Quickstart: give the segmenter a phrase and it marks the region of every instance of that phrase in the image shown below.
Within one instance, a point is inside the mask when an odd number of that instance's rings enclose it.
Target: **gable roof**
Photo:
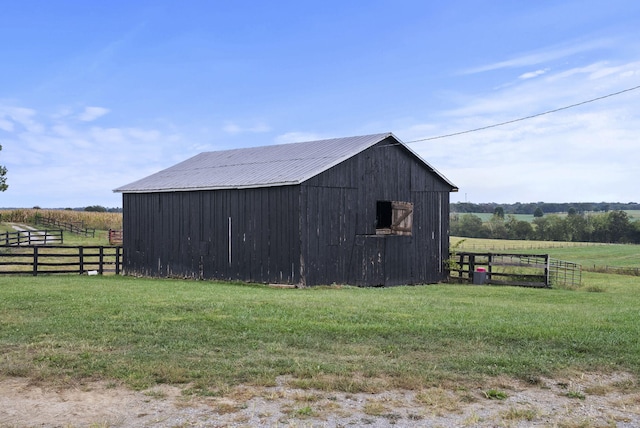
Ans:
[[[395,140],[394,144],[401,145],[429,169],[441,178],[457,192],[457,187],[450,182],[391,133],[383,133],[361,136],[330,139],[316,141],[209,152],[204,152],[182,162],[137,181],[117,188],[113,192],[128,193],[143,193],[229,189],[267,187],[299,184],[321,173],[389,137]]]

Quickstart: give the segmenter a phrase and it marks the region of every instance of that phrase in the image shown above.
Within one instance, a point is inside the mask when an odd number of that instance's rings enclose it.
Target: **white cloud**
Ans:
[[[2,141],[3,149],[0,153],[0,164],[7,166],[9,188],[2,196],[0,207],[28,207],[37,205],[44,207],[78,207],[96,204],[107,206],[121,206],[121,195],[112,193],[112,189],[136,180],[166,167],[193,154],[183,141],[182,137],[174,131],[168,132],[162,129],[153,129],[129,127],[106,127],[90,126],[88,122],[78,121],[77,114],[43,116],[30,109],[0,105],[0,112],[12,126],[5,126]]]
[[[13,122],[10,121],[4,118],[0,117],[0,130],[3,130],[7,132],[12,132],[14,128]]]
[[[584,42],[578,42],[566,43],[554,46],[546,47],[542,49],[522,54],[513,58],[464,70],[461,74],[473,74],[497,70],[507,68],[511,68],[531,66],[541,64],[575,55],[581,53],[603,48],[612,44],[612,41],[603,39]]]
[[[1,122],[0,129],[9,132],[19,131],[19,128],[28,132],[42,132],[43,128],[42,124],[35,120],[37,114],[36,110],[22,107],[8,106],[0,105],[0,120]]]
[[[311,141],[320,140],[324,138],[319,134],[315,133],[301,132],[290,132],[277,136],[274,141],[278,144],[285,144],[299,142],[304,142]]]
[[[531,72],[524,73],[517,78],[521,79],[528,79],[537,77],[546,73],[549,69],[542,69]]]
[[[269,126],[263,122],[259,122],[251,126],[242,126],[234,122],[229,121],[223,126],[222,130],[226,133],[232,135],[236,135],[244,133],[263,133],[268,132],[271,130]]]
[[[88,106],[90,107],[85,107],[84,111],[78,115],[78,119],[85,122],[91,122],[107,114],[110,110],[106,108],[100,107],[94,107]]]
[[[452,200],[467,200],[476,202],[581,201],[631,201],[640,199],[635,183],[640,175],[640,147],[636,141],[640,130],[640,112],[635,106],[640,89],[553,113],[505,125],[451,137],[415,143],[411,145],[421,156],[441,171],[460,188],[460,193],[452,196]],[[428,124],[416,124],[398,132],[404,142],[483,127],[578,103],[637,86],[636,72],[640,69],[640,63],[633,61],[625,63],[597,62],[554,73],[548,72],[535,79],[523,79],[481,98],[460,96],[456,98],[457,106],[441,113],[438,121],[432,118]],[[434,123],[438,124],[437,129],[432,129]]]

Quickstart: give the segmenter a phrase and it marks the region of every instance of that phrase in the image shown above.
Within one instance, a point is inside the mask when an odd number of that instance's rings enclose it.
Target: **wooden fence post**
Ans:
[[[84,261],[83,248],[81,245],[79,248],[78,246],[79,258],[79,274],[82,275],[84,271]]]
[[[116,247],[115,269],[115,274],[118,275],[120,274],[120,249],[122,249],[118,246],[119,247]]]
[[[103,269],[104,263],[104,248],[105,247],[101,246],[99,248],[99,268],[98,270],[100,275],[103,275],[104,267]]]
[[[33,276],[37,276],[38,268],[38,247],[34,246],[33,249]]]
[[[545,286],[549,288],[551,287],[550,274],[550,258],[549,254],[545,254]]]

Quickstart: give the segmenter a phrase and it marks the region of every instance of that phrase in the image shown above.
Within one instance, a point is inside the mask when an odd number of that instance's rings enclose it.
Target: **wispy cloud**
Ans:
[[[637,189],[629,183],[640,174],[640,149],[637,145],[637,136],[640,131],[640,114],[634,102],[640,94],[640,89],[555,113],[481,131],[430,141],[415,143],[412,147],[446,174],[461,190],[454,200],[464,200],[467,193],[470,200],[503,202],[569,200],[581,201],[594,200],[625,201],[638,199]],[[427,136],[419,123],[397,133],[405,141],[469,130],[569,105],[637,86],[640,73],[640,61],[616,64],[598,62],[555,73],[551,72],[540,73],[536,79],[522,79],[483,98],[459,97],[463,105],[441,112],[439,129],[431,129]]]
[[[251,125],[247,126],[242,126],[235,122],[229,121],[224,125],[222,129],[226,134],[235,135],[246,133],[263,133],[268,132],[272,129],[265,123],[261,122]]]
[[[3,194],[2,206],[17,206],[70,207],[83,206],[82,201],[93,200],[95,204],[121,206],[121,196],[112,193],[112,189],[168,166],[192,154],[179,151],[179,147],[184,145],[182,137],[174,132],[158,129],[150,129],[131,127],[96,127],[91,120],[78,121],[79,116],[94,120],[110,110],[103,108],[84,109],[78,113],[70,112],[65,115],[47,115],[28,108],[0,104],[0,118],[7,123],[0,128],[0,140],[3,146],[1,163],[9,169],[9,190]],[[21,197],[28,194],[30,199],[26,201]]]
[[[107,114],[110,110],[106,108],[100,107],[85,107],[84,111],[78,115],[78,119],[85,122],[90,122],[95,120]]]
[[[276,144],[286,144],[290,143],[311,141],[320,140],[324,138],[320,134],[308,132],[289,132],[284,134],[278,135],[275,139]]]
[[[524,53],[520,55],[501,61],[463,70],[461,74],[473,74],[497,70],[507,68],[528,67],[546,63],[585,52],[603,48],[608,46],[613,42],[605,39],[600,39],[591,41],[570,43],[547,47],[539,50]]]
[[[31,132],[40,132],[42,128],[38,122],[33,119],[36,114],[36,111],[32,109],[22,107],[18,107],[10,105],[0,105],[0,120],[1,122],[0,129],[9,132],[22,129]]]
[[[531,72],[529,72],[521,74],[518,78],[524,80],[534,78],[542,75],[546,73],[549,69],[541,69]]]

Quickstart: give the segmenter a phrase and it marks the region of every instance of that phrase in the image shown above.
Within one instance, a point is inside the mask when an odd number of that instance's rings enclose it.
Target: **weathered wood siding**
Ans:
[[[444,264],[449,252],[449,193],[452,189],[403,147],[383,141],[377,145],[307,181],[301,185],[302,276],[307,285],[341,283],[369,286],[433,283],[446,279]],[[414,204],[412,235],[376,235],[376,205],[379,200],[410,202]]]
[[[124,268],[126,273],[160,277],[179,277],[238,280],[260,282],[300,283],[297,195],[296,186],[251,189],[137,194],[123,194]]]

